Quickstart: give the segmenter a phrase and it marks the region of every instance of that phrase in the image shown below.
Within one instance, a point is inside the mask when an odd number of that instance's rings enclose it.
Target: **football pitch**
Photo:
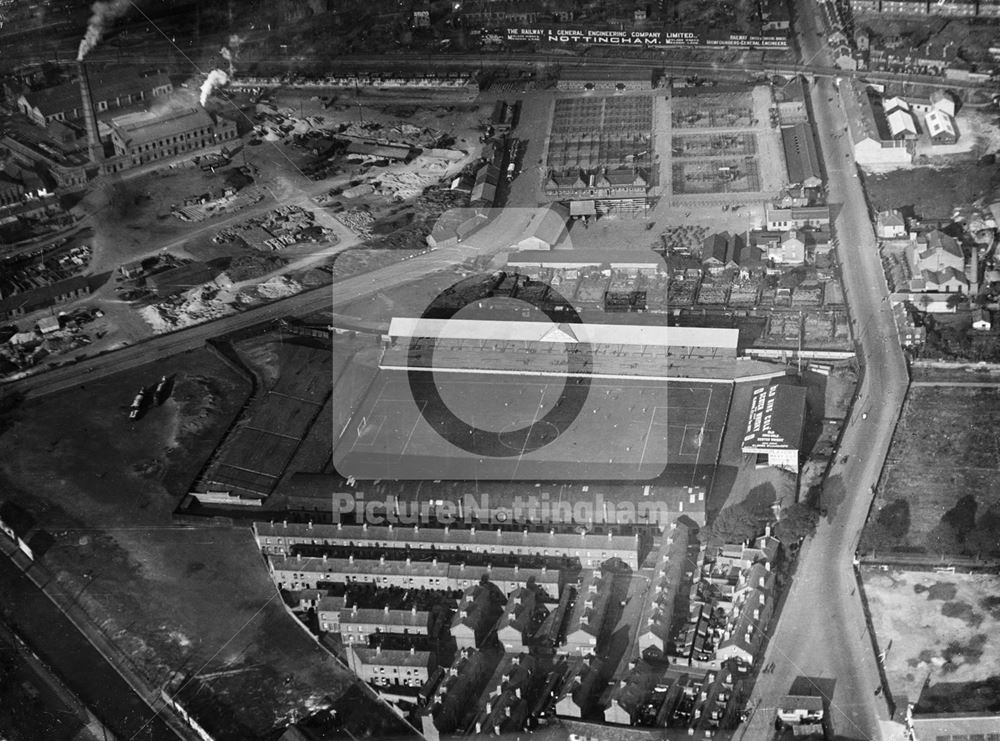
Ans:
[[[661,476],[669,465],[715,465],[728,413],[731,385],[675,381],[611,380],[550,378],[532,375],[416,372],[412,381],[404,371],[382,371],[359,408],[341,434],[333,454],[338,473],[360,479],[599,480],[650,480]]]

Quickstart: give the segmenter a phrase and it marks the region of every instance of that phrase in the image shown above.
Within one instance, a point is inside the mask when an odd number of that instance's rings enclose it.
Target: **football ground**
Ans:
[[[625,380],[567,379],[527,375],[460,372],[436,373],[382,370],[338,441],[333,456],[338,473],[360,479],[569,480],[653,480],[673,466],[716,465],[731,394],[731,385],[680,381]]]

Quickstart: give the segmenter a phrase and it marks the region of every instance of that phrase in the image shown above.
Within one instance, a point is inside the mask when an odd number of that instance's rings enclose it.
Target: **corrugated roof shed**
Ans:
[[[783,127],[781,131],[788,175],[790,183],[806,185],[817,185],[822,182],[822,170],[813,134],[809,122],[802,122],[791,126]]]

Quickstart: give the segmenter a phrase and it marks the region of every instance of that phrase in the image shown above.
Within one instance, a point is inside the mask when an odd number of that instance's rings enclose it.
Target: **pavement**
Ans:
[[[864,371],[850,416],[846,421],[837,460],[824,483],[823,504],[828,512],[801,550],[793,583],[762,664],[775,663],[775,670],[759,677],[751,703],[760,703],[740,737],[751,740],[771,737],[776,704],[797,676],[816,678],[815,687],[829,699],[828,716],[837,737],[853,739],[883,739],[883,728],[889,716],[885,693],[875,696],[881,682],[853,565],[854,552],[874,496],[874,488],[884,463],[908,385],[908,371],[889,304],[887,287],[865,199],[851,151],[845,112],[837,89],[831,79],[817,79],[812,91],[816,128],[829,176],[829,202],[840,206],[835,226],[838,236],[838,257]],[[816,43],[816,14],[802,13],[804,57],[824,55]]]

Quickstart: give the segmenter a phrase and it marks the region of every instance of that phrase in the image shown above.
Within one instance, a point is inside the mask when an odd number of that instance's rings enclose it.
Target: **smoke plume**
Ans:
[[[227,47],[223,46],[220,50],[221,56],[228,62],[229,70],[229,76],[232,77],[235,75],[234,70],[233,55]]]
[[[108,25],[118,18],[125,14],[131,4],[130,0],[100,0],[91,6],[92,15],[89,20],[87,30],[84,37],[80,43],[77,61],[82,61],[85,57],[100,41]]]
[[[206,105],[208,98],[217,87],[224,85],[229,81],[229,77],[224,71],[217,69],[213,69],[208,75],[201,87],[200,102],[203,107]]]

